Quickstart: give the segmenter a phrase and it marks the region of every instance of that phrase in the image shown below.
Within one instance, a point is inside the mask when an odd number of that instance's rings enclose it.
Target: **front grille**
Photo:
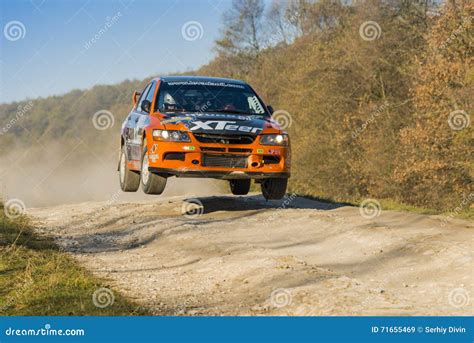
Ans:
[[[201,150],[204,151],[210,151],[225,152],[226,150],[225,148],[211,147],[201,147]]]
[[[212,167],[238,168],[247,168],[247,156],[235,155],[208,154],[203,154],[202,163],[203,166]]]
[[[205,143],[209,143],[232,144],[251,144],[255,140],[255,136],[249,135],[230,135],[216,134],[198,133],[194,133],[195,138],[200,142]]]
[[[236,148],[228,148],[228,152],[234,152],[247,153],[251,153],[252,151],[252,149]]]

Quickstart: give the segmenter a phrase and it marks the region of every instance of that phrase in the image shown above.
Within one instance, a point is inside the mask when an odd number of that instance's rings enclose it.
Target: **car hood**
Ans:
[[[269,128],[280,129],[277,123],[268,117],[260,116],[212,113],[181,113],[178,115],[174,115],[166,118],[161,121],[165,126],[173,124],[174,125],[183,125],[182,129],[186,129],[194,133],[234,134],[260,134],[264,129]]]

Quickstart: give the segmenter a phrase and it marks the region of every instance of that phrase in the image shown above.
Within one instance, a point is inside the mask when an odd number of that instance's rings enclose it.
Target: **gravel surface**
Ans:
[[[251,195],[243,197],[226,196],[212,197],[152,197],[146,202],[90,202],[29,210],[40,232],[52,236],[83,265],[95,274],[108,280],[110,286],[149,308],[157,315],[473,315],[473,222],[455,219],[447,223],[442,217],[382,210],[378,217],[364,218],[357,207],[329,204],[291,196],[286,201],[266,202],[261,196]]]

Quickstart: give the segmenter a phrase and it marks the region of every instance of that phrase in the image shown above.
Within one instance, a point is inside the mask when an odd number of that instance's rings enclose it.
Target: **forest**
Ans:
[[[444,1],[375,0],[355,1],[327,0],[294,0],[290,1],[234,0],[222,19],[220,37],[215,44],[214,58],[208,64],[186,74],[227,77],[245,80],[276,110],[274,116],[290,133],[292,149],[292,174],[289,192],[337,201],[358,202],[367,197],[450,213],[471,208],[473,197],[473,132],[471,122],[474,72],[473,59],[472,20],[474,8],[473,1],[454,0]],[[87,90],[74,90],[64,95],[0,105],[0,155],[28,146],[61,141],[65,148],[74,146],[78,140],[87,142],[96,155],[112,156],[118,149],[120,123],[130,110],[132,92],[143,87],[148,80],[127,80],[119,85],[99,85]],[[99,110],[108,110],[115,116],[113,129],[98,131],[93,128],[92,117]],[[84,152],[76,152],[79,166]]]

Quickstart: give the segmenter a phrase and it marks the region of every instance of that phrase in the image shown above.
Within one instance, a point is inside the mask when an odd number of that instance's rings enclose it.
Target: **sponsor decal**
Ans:
[[[155,153],[158,147],[158,145],[157,144],[153,144],[152,148],[151,149],[151,153]]]
[[[243,115],[237,114],[215,113],[206,113],[200,112],[202,113],[192,113],[188,114],[185,116],[179,116],[168,119],[171,120],[179,121],[190,120],[194,120],[197,118],[220,118],[237,120],[244,121],[250,121],[256,118],[261,119],[262,119],[262,116],[256,115]]]
[[[264,153],[264,149],[257,149],[257,153],[259,154],[263,154]]]
[[[204,121],[198,121],[190,122],[191,127],[190,128],[191,132],[199,129],[213,131],[211,130],[226,131],[236,131],[250,133],[258,133],[264,129],[257,127],[253,127],[245,125],[236,125],[237,121],[220,121],[216,120]]]
[[[195,146],[185,146],[184,145],[183,150],[190,151],[194,151],[196,149]]]
[[[189,116],[177,116],[179,117],[174,117],[167,119],[164,120],[160,123],[165,124],[174,123],[178,123],[182,121],[193,120],[193,117]]]
[[[272,155],[280,155],[280,150],[275,150],[271,149],[267,151],[269,152],[268,153]]]
[[[224,118],[236,120],[243,120],[248,121],[252,119],[251,117],[243,115],[229,114],[208,113],[197,113],[193,115],[197,118],[203,117],[208,118]]]
[[[193,81],[187,80],[189,81],[177,81],[167,82],[168,85],[172,86],[179,85],[177,86],[194,85],[206,86],[217,87],[229,87],[234,88],[245,89],[245,86],[243,85],[231,83],[222,82],[202,81]]]
[[[149,158],[152,162],[156,162],[158,158],[158,154],[151,154],[150,153]]]

